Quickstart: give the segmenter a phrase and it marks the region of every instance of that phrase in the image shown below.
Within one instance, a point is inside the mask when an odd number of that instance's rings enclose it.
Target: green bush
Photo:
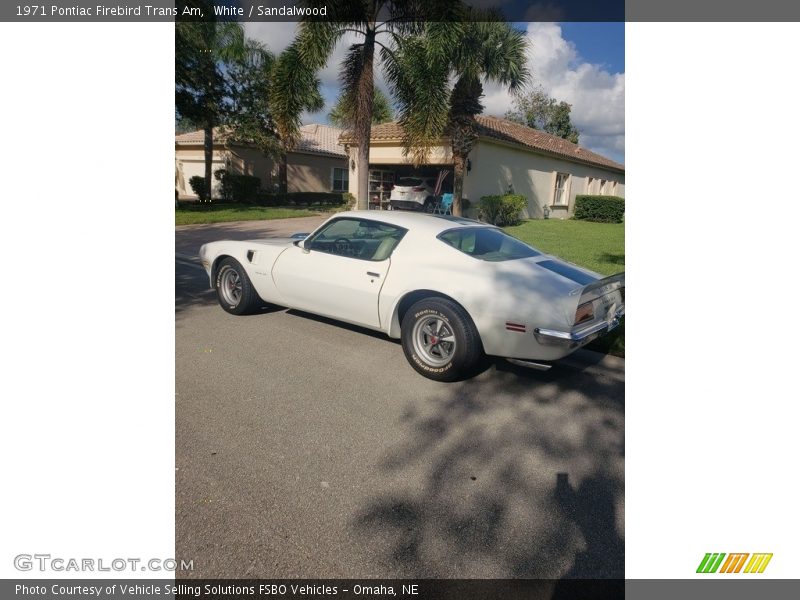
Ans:
[[[327,205],[342,205],[345,201],[344,196],[347,195],[340,192],[294,192],[290,193],[270,192],[262,192],[257,193],[256,203],[262,206],[309,206],[314,204]]]
[[[197,196],[199,200],[204,202],[208,200],[208,197],[206,193],[205,177],[201,176],[192,176],[189,180],[189,184],[192,189]]]
[[[528,205],[526,196],[511,194],[501,195],[485,196],[480,199],[478,206],[478,216],[480,220],[496,225],[502,226],[515,225],[521,221],[520,214]]]
[[[597,195],[577,195],[575,202],[574,219],[598,222],[618,223],[622,222],[625,210],[625,203],[623,198],[615,196]]]
[[[251,202],[256,202],[261,185],[260,177],[228,173],[224,171],[218,175],[221,185],[221,196],[228,202],[236,203]]]

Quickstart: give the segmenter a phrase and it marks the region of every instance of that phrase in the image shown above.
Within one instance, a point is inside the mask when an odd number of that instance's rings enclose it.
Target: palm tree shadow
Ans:
[[[589,354],[586,361],[562,365],[544,373],[498,363],[481,377],[448,386],[444,396],[409,405],[397,424],[407,433],[377,461],[383,476],[393,481],[389,491],[375,495],[357,514],[352,525],[364,541],[380,539],[372,554],[380,571],[391,576],[419,578],[489,578],[501,576],[524,580],[600,581],[592,590],[606,590],[624,574],[624,542],[618,521],[623,494],[624,432],[624,368],[612,362],[598,365]],[[575,488],[569,485],[567,471],[579,482]]]
[[[586,549],[576,553],[572,567],[558,583],[553,599],[574,598],[575,580],[604,580],[606,585],[598,584],[594,586],[600,595],[581,595],[590,598],[613,598],[621,588],[609,584],[615,582],[621,585],[625,576],[625,544],[617,531],[615,499],[619,493],[618,486],[612,480],[601,475],[594,475],[583,480],[576,490],[570,485],[568,473],[557,473],[556,478],[555,501],[568,519],[577,525],[586,545]],[[592,590],[593,584],[587,582],[585,586],[587,592]]]

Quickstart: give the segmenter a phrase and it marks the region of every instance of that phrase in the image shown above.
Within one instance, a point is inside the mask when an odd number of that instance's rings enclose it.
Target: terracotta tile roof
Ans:
[[[338,142],[343,130],[332,126],[319,124],[309,124],[301,126],[300,131],[301,137],[295,148],[297,151],[324,154],[335,156],[346,157],[344,147]]]
[[[623,172],[625,169],[624,165],[554,135],[519,124],[502,118],[482,115],[477,115],[476,119],[478,123],[478,132],[481,137],[523,146],[542,153],[564,158],[579,162]],[[378,125],[372,125],[371,141],[400,141],[402,137],[402,128],[395,121]],[[350,132],[345,132],[340,140],[344,143],[352,140]]]
[[[327,125],[317,124],[308,124],[300,127],[300,139],[294,150],[300,152],[342,157],[346,157],[343,146],[339,143],[339,139],[343,132],[341,129]],[[196,145],[204,143],[204,134],[203,129],[174,136],[176,144]],[[219,128],[214,128],[214,136],[215,140],[225,137],[225,132]]]

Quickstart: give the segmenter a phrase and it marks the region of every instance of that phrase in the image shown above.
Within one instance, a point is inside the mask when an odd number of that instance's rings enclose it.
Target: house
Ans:
[[[287,155],[287,183],[289,192],[315,192],[348,191],[347,159],[344,148],[338,141],[343,130],[334,127],[318,124],[309,124],[300,127],[300,139],[294,150]],[[217,128],[214,132],[214,146],[212,172],[224,167],[234,173],[260,177],[262,189],[275,189],[278,184],[278,164],[273,158],[266,156],[252,145],[227,141],[224,131]],[[205,165],[204,148],[204,132],[200,130],[175,135],[176,179],[176,190],[180,199],[197,199],[188,181],[193,176],[204,176]],[[219,182],[214,180],[212,189],[215,198],[219,193]]]
[[[463,196],[475,204],[482,196],[508,193],[509,189],[528,198],[527,218],[542,218],[547,207],[551,218],[566,218],[572,214],[576,194],[604,194],[624,197],[624,165],[553,135],[497,117],[477,115],[478,139],[468,158]],[[453,170],[453,162],[449,138],[432,148],[426,164],[415,168],[403,154],[402,129],[396,122],[372,126],[369,161],[370,201],[381,200],[390,193],[392,182],[399,178],[412,175],[435,176],[443,169]],[[351,132],[347,132],[340,139],[353,160],[357,152]],[[357,194],[357,165],[351,159],[349,183],[351,193]],[[452,188],[452,174],[444,183]]]

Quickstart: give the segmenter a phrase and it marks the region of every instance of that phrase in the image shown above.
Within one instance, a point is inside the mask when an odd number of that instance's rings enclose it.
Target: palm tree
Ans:
[[[245,56],[226,64],[226,75],[229,97],[226,103],[224,122],[229,140],[248,143],[254,145],[265,155],[274,158],[278,153],[278,140],[275,123],[270,111],[271,80],[276,59],[266,46],[256,40],[245,39]]]
[[[340,95],[328,115],[329,122],[333,125],[344,128],[352,127],[355,117],[354,108],[346,104],[347,99],[344,95]],[[389,122],[393,120],[393,110],[389,98],[378,87],[374,87],[374,95],[372,121],[373,125]]]
[[[224,62],[242,59],[247,51],[243,29],[240,24],[233,22],[195,21],[180,21],[175,24],[176,113],[178,117],[201,125],[204,131],[205,183],[207,198],[211,198],[213,147],[213,128],[221,123],[224,112],[226,89],[223,67]],[[205,14],[213,14],[206,2],[194,2],[207,8]]]
[[[286,193],[288,189],[287,174],[287,155],[295,146],[298,140],[302,114],[306,111],[315,112],[324,108],[324,100],[319,92],[320,82],[315,73],[302,59],[297,44],[293,43],[280,55],[275,64],[272,75],[272,92],[270,98],[270,110],[275,123],[280,146],[279,165],[279,192]]]
[[[325,0],[307,0],[306,4],[315,7],[327,6],[327,21],[304,20],[300,22],[297,36],[291,47],[292,69],[283,71],[280,77],[308,82],[320,69],[324,68],[337,43],[346,35],[354,35],[358,40],[350,45],[341,66],[340,78],[344,104],[352,108],[353,121],[352,128],[354,141],[357,146],[356,165],[358,169],[357,186],[358,208],[366,209],[368,200],[368,171],[369,145],[374,104],[374,76],[376,64],[390,69],[395,59],[394,50],[402,36],[422,31],[420,18],[424,11],[450,6],[453,2],[436,3],[419,0],[342,0],[332,3]],[[293,86],[285,81],[276,84],[277,104],[285,105],[286,111],[277,110],[287,127],[286,135],[295,135],[299,122],[301,99],[307,88]],[[444,12],[437,14],[441,19]]]
[[[415,164],[424,162],[431,147],[449,136],[454,164],[453,214],[460,215],[466,161],[478,137],[475,116],[484,110],[481,101],[484,83],[494,80],[514,92],[525,85],[529,76],[525,63],[526,40],[524,34],[509,25],[493,12],[465,8],[465,19],[455,23],[429,23],[422,34],[405,41],[397,54],[398,69],[387,72],[399,106],[399,121],[404,130],[406,151],[412,156]],[[447,45],[441,43],[442,35],[459,42]]]

